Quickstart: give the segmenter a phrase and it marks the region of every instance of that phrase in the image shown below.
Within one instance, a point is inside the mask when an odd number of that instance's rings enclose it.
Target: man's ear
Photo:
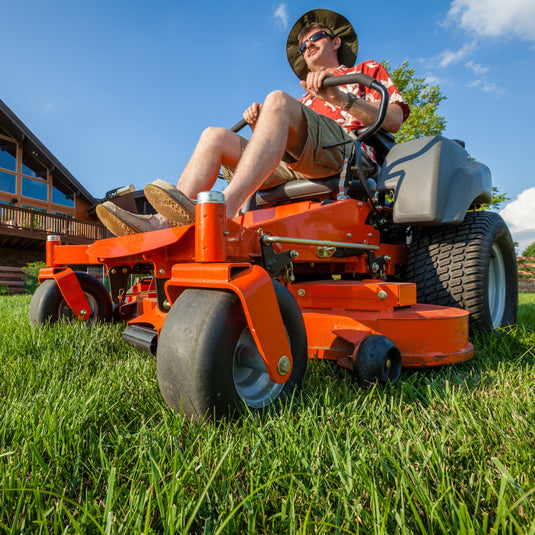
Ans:
[[[341,38],[337,36],[332,40],[334,50],[338,50],[340,48],[341,44]]]

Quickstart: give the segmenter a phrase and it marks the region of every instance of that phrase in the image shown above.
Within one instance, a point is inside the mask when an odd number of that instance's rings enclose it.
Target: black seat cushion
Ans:
[[[340,175],[318,179],[303,179],[291,181],[272,188],[257,191],[254,200],[257,207],[273,204],[291,201],[316,199],[321,200],[336,197],[340,190]],[[348,192],[348,197],[360,199],[365,194],[364,190],[358,179],[354,179]],[[368,184],[373,192],[375,190],[375,180],[368,178]]]

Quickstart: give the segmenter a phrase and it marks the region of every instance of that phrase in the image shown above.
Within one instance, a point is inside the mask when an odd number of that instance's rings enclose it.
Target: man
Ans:
[[[354,131],[373,123],[377,115],[379,96],[376,92],[358,85],[322,88],[323,80],[328,77],[359,72],[369,74],[389,89],[390,101],[383,129],[395,133],[409,114],[408,106],[394,85],[385,69],[378,63],[369,61],[352,68],[356,59],[358,43],[354,29],[345,17],[329,10],[317,9],[304,14],[295,24],[290,32],[287,43],[287,53],[290,64],[307,93],[299,101],[281,91],[274,91],[267,96],[263,104],[253,103],[242,115],[254,133],[249,142],[237,134],[224,128],[210,127],[204,131],[176,187],[158,179],[144,188],[145,196],[159,213],[151,216],[133,215],[108,202],[97,207],[97,214],[106,227],[117,236],[193,223],[196,194],[212,189],[221,169],[232,170],[232,180],[223,192],[229,218],[234,217],[242,205],[256,190],[274,186],[290,180],[331,176],[340,172],[345,158],[351,149],[351,143],[326,149],[325,146],[349,139]],[[369,172],[376,166],[373,148],[364,145],[364,161]]]

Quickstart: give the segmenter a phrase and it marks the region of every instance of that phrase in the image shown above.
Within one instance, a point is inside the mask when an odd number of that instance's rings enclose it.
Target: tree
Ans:
[[[500,209],[502,204],[507,202],[512,199],[505,193],[500,193],[497,187],[493,186],[493,195],[491,203],[485,204],[480,205],[479,210],[487,210],[491,209],[498,210]]]
[[[439,104],[446,98],[442,93],[438,85],[430,85],[426,83],[424,78],[417,78],[415,68],[409,66],[408,61],[404,62],[399,66],[391,70],[387,61],[381,61],[389,73],[395,85],[405,98],[411,109],[411,113],[395,137],[397,142],[403,142],[422,137],[441,134],[446,126],[446,118],[437,112]]]
[[[527,257],[535,257],[535,242],[533,242],[523,251],[522,256]]]

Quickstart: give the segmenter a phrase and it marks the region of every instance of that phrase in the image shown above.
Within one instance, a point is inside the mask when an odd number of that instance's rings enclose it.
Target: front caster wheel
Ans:
[[[372,334],[363,340],[355,354],[353,360],[355,374],[360,383],[364,385],[378,383],[386,384],[387,383],[394,384],[399,378],[402,366],[402,357],[400,351],[390,339],[382,335]]]
[[[274,287],[293,356],[293,369],[285,384],[274,383],[268,375],[249,328],[239,298],[233,293],[214,290],[188,289],[183,292],[168,314],[161,331],[157,352],[157,373],[160,389],[167,405],[195,420],[213,416],[217,418],[238,412],[246,406],[252,409],[264,409],[276,402],[282,402],[301,382],[306,369],[307,357],[307,343],[305,327],[300,309],[290,292],[278,282],[274,282]]]
[[[29,312],[30,322],[34,325],[44,324],[47,320],[53,323],[61,320],[72,321],[75,316],[63,297],[57,283],[54,279],[47,279],[35,290],[30,303]],[[111,320],[113,308],[111,298],[107,290],[99,280],[89,274],[81,272],[75,272],[88,303],[90,310],[89,318],[85,321],[89,324],[98,319],[103,322],[107,322]]]

